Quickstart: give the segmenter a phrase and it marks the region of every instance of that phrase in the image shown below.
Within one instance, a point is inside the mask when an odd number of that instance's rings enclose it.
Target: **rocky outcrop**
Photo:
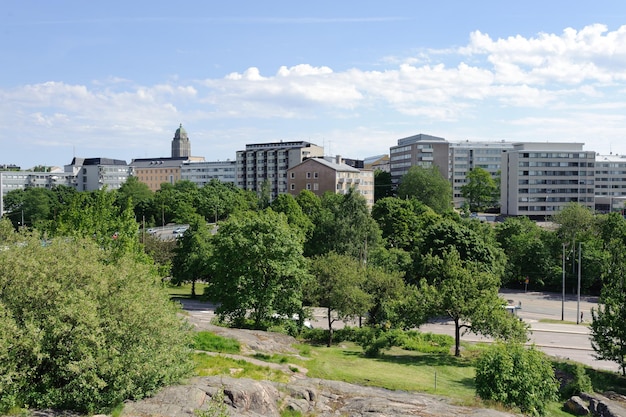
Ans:
[[[206,410],[216,405],[211,403],[220,389],[224,392],[224,399],[229,415],[235,417],[280,417],[280,409],[287,408],[299,411],[304,415],[327,416],[373,417],[382,416],[413,417],[419,416],[428,417],[440,416],[445,417],[475,416],[496,417],[509,417],[514,415],[495,410],[463,407],[450,404],[447,399],[429,395],[367,387],[336,381],[331,381],[308,378],[294,381],[286,384],[218,376],[214,377],[195,378],[187,385],[166,388],[152,398],[126,404],[122,416],[127,417],[195,417],[196,410]]]
[[[626,397],[612,392],[608,392],[604,394],[606,395],[581,393],[578,397],[585,402],[584,404],[588,406],[588,410],[590,415],[601,417],[626,417]],[[571,399],[567,401],[569,403]]]

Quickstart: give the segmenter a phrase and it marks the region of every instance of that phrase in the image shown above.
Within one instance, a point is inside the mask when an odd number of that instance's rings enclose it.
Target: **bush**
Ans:
[[[558,399],[558,385],[551,364],[544,354],[533,347],[528,349],[518,343],[496,343],[488,348],[481,354],[476,363],[476,391],[480,398],[499,402],[509,406],[518,406],[523,413],[535,416],[545,414],[547,404]]]
[[[562,375],[560,392],[561,398],[566,399],[574,395],[578,395],[583,392],[587,393],[591,393],[594,391],[591,379],[587,374],[584,366],[579,363],[570,363],[560,362],[555,365],[560,372],[558,372]]]
[[[87,240],[57,239],[43,247],[38,240],[25,237],[21,243],[0,252],[0,408],[26,405],[41,408],[71,409],[86,412],[103,411],[127,399],[137,399],[156,391],[159,387],[175,382],[192,370],[189,354],[190,338],[189,326],[177,314],[181,308],[171,302],[150,266],[139,262],[131,255],[123,255],[111,261],[109,253]]]

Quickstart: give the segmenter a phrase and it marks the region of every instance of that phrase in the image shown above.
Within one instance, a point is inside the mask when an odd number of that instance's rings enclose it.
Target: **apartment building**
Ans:
[[[134,159],[131,164],[139,181],[147,185],[152,191],[156,191],[160,189],[162,183],[174,184],[181,179],[181,167],[183,163],[189,161],[188,157],[166,157],[162,158],[154,158]]]
[[[605,213],[624,210],[626,201],[626,156],[622,155],[596,155],[595,164],[595,208],[597,212]]]
[[[467,175],[475,168],[479,167],[485,170],[495,179],[499,180],[499,176],[501,165],[502,154],[507,150],[513,149],[513,143],[504,141],[498,142],[491,142],[471,141],[467,140],[462,142],[450,142],[449,151],[449,171],[448,175],[453,191],[453,202],[455,207],[461,207],[465,200],[462,196],[461,189],[467,182]]]
[[[236,161],[226,160],[228,161],[184,161],[181,166],[181,179],[191,181],[199,187],[202,187],[214,179],[216,179],[223,183],[231,183],[236,184]]]
[[[409,137],[398,139],[397,146],[390,147],[390,171],[392,184],[397,188],[403,175],[405,175],[412,166],[419,166],[426,167],[437,166],[443,178],[449,178],[449,142],[442,138],[423,134],[420,134]]]
[[[299,164],[306,158],[323,157],[324,153],[323,147],[304,141],[293,141],[289,142],[278,142],[254,144],[247,144],[245,150],[236,151],[236,185],[243,189],[260,193],[262,186],[266,181],[269,186],[270,196],[273,200],[278,194],[288,193],[287,176],[287,170]]]
[[[78,191],[90,191],[106,188],[110,190],[117,189],[125,182],[129,176],[133,175],[133,168],[128,165],[126,161],[108,158],[83,158],[75,157],[70,164],[65,166],[65,172],[73,176],[72,180],[75,187]]]
[[[297,165],[288,169],[287,172],[288,192],[296,197],[302,190],[308,190],[321,197],[326,192],[331,192],[341,194],[346,194],[351,188],[365,198],[367,205],[371,208],[374,203],[374,174],[372,170],[358,169],[347,164],[342,160],[340,156],[334,158],[328,157],[309,158]]]
[[[594,200],[595,152],[583,150],[583,143],[513,143],[513,149],[503,151],[501,165],[501,214],[517,216],[523,215],[536,219],[545,218],[560,210],[569,203],[577,202],[594,210]]]
[[[8,192],[15,190],[24,189],[30,187],[40,187],[50,189],[60,185],[71,187],[76,187],[76,177],[71,173],[67,173],[60,169],[56,169],[49,172],[19,171],[12,170],[6,171],[0,171],[0,218],[5,212],[4,198]]]

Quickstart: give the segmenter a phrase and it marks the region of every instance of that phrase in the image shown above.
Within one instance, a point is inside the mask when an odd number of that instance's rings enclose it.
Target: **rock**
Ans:
[[[585,401],[581,397],[577,396],[572,396],[564,405],[567,411],[575,415],[589,415],[590,411]]]

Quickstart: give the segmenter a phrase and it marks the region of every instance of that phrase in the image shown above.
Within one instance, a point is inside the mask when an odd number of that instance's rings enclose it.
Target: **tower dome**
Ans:
[[[172,157],[187,157],[191,156],[190,143],[186,130],[182,127],[182,123],[180,123],[179,128],[175,131],[175,135],[172,141]]]

